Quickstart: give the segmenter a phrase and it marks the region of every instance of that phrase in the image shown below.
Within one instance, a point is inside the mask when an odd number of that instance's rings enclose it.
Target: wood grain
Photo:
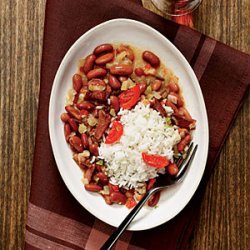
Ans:
[[[24,232],[31,176],[37,113],[42,45],[45,7],[45,0],[0,0],[0,77],[1,81],[0,88],[0,160],[0,249],[24,249]],[[249,148],[250,136],[250,100],[248,96],[231,130],[218,162],[214,173],[209,181],[203,201],[197,226],[189,248],[197,250],[204,249],[248,249],[250,228],[249,185],[250,176],[249,172],[250,152]],[[204,0],[195,15],[195,25],[198,30],[229,45],[246,52],[250,53],[250,40],[249,36],[250,26],[250,0]],[[149,0],[143,0],[144,6],[157,13]]]
[[[0,201],[0,238],[1,240],[0,249],[20,249],[24,247],[24,232],[31,177],[31,176],[37,113],[42,45],[45,1],[38,1],[32,0],[18,1],[0,0],[0,39],[1,43],[0,52],[0,75],[1,79],[0,90],[0,119],[1,123],[0,132],[0,157],[1,161],[0,184]]]

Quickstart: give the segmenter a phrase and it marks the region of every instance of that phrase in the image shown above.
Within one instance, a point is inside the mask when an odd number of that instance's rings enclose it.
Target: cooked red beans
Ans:
[[[72,89],[69,91],[65,108],[66,112],[61,114],[60,118],[64,125],[64,131],[65,139],[69,144],[74,154],[73,158],[84,172],[84,186],[87,191],[98,192],[102,195],[106,203],[110,205],[114,203],[126,205],[129,208],[135,207],[136,201],[141,199],[145,194],[146,190],[152,188],[156,180],[152,179],[145,183],[143,191],[139,193],[133,189],[126,190],[110,183],[104,161],[98,158],[99,153],[98,149],[101,143],[104,142],[103,138],[109,135],[109,139],[115,142],[121,135],[116,134],[116,129],[122,126],[119,122],[120,118],[118,114],[121,108],[131,109],[139,102],[143,102],[159,112],[163,117],[167,117],[166,106],[173,109],[173,119],[168,121],[173,125],[178,125],[181,139],[176,148],[181,154],[192,139],[190,131],[195,127],[195,121],[191,116],[185,107],[177,79],[173,77],[161,62],[158,56],[153,51],[142,51],[129,45],[124,44],[116,45],[107,43],[97,46],[79,65],[78,72],[72,76]],[[166,167],[166,172],[171,175],[176,175],[178,172],[178,166],[174,163],[169,163]],[[148,206],[155,206],[161,197],[159,191],[149,199]],[[119,124],[119,126],[110,128],[111,124]],[[113,134],[108,134],[111,129]]]

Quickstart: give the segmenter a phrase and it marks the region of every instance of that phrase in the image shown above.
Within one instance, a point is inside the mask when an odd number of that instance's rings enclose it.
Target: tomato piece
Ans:
[[[119,95],[119,99],[120,105],[123,109],[130,109],[134,106],[135,106],[139,99],[140,95],[140,88],[139,84],[137,85],[136,85],[132,88],[123,92]]]
[[[123,92],[119,95],[119,99],[120,103],[126,103],[131,100],[132,97],[133,99],[134,93],[131,91],[128,90]]]
[[[118,185],[114,185],[110,183],[109,182],[108,186],[109,184],[110,192],[114,191],[115,192],[119,192],[119,186]]]
[[[145,163],[150,166],[157,168],[161,168],[165,167],[169,164],[169,160],[166,157],[158,155],[150,155],[144,152],[142,154],[142,158]]]
[[[115,120],[116,121],[113,121],[111,130],[110,131],[107,137],[106,138],[105,144],[112,144],[118,141],[119,141],[119,140],[123,133],[123,125],[119,122]]]
[[[134,198],[133,197],[129,197],[127,200],[125,206],[126,204],[126,207],[130,209],[134,207],[134,205],[135,207],[137,203],[136,202]]]
[[[152,188],[156,181],[156,178],[152,178],[154,179],[150,179],[147,186],[147,190],[150,190]]]

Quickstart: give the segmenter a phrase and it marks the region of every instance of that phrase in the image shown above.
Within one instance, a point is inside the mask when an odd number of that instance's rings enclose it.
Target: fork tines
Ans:
[[[189,147],[184,157],[182,155],[177,161],[177,163],[176,163],[179,169],[179,171],[175,177],[175,179],[178,179],[182,177],[185,172],[185,171],[187,168],[191,163],[197,150],[198,146],[199,145],[195,145],[194,149],[193,150],[194,143],[192,142],[189,146]]]

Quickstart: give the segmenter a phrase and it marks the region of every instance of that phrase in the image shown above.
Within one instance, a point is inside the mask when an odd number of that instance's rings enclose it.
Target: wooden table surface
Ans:
[[[22,249],[24,245],[24,232],[30,186],[37,114],[39,86],[45,7],[45,0],[0,0],[0,76],[1,80],[0,89],[0,160],[0,249]],[[198,250],[205,249],[249,249],[250,219],[249,193],[250,173],[249,167],[250,159],[250,152],[249,148],[250,138],[250,100],[249,95],[243,105],[231,130],[221,154],[215,170],[207,186],[197,226],[189,248]],[[249,35],[250,29],[250,0],[204,0],[195,15],[195,27],[200,31],[239,50],[250,53],[250,39]],[[157,11],[148,0],[143,0],[144,6],[157,13]]]

